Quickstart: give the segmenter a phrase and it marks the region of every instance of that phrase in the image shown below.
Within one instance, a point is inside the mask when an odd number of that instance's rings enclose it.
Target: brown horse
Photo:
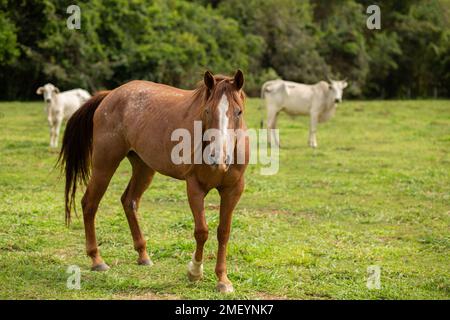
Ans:
[[[218,278],[217,289],[221,292],[233,292],[233,287],[227,276],[226,261],[226,251],[230,233],[232,213],[244,189],[244,174],[249,158],[249,141],[245,135],[236,136],[232,139],[222,139],[226,131],[241,129],[245,132],[246,126],[243,117],[245,95],[242,89],[244,82],[243,74],[239,69],[233,77],[214,75],[207,71],[196,90],[185,90],[146,81],[132,81],[111,91],[100,92],[84,104],[68,121],[59,160],[65,170],[66,180],[65,192],[66,222],[69,224],[77,186],[80,182],[87,186],[81,202],[85,229],[87,254],[92,260],[92,270],[101,271],[109,269],[101,257],[97,245],[95,231],[95,216],[99,203],[107,188],[111,178],[122,160],[127,156],[132,166],[132,177],[121,199],[131,231],[135,250],[139,253],[138,264],[152,265],[146,250],[146,242],[141,232],[137,218],[137,211],[142,194],[149,187],[155,172],[186,181],[188,201],[195,221],[196,250],[188,266],[188,278],[193,281],[203,277],[203,248],[208,236],[208,227],[205,219],[204,198],[211,189],[216,188],[220,195],[220,219],[217,232],[218,250],[215,272]],[[207,157],[211,162],[173,164],[171,151],[177,143],[170,138],[173,131],[182,128],[194,133],[194,121],[202,121],[202,130],[217,129],[221,134],[218,138],[193,147],[201,147],[202,151],[208,146],[210,151]],[[229,162],[239,156],[245,159],[242,163]]]

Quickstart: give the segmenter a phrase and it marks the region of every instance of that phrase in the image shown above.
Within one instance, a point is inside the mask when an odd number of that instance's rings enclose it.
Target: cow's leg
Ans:
[[[60,130],[63,119],[62,118],[58,118],[56,121],[54,129],[54,145],[52,145],[56,148],[58,146]]]
[[[191,260],[188,265],[188,272],[187,272],[189,280],[194,281],[200,280],[203,276],[203,249],[208,237],[208,228],[205,217],[204,200],[206,193],[195,178],[187,180],[187,192],[189,204],[194,217],[195,226],[194,235],[196,242],[196,249]]]
[[[132,177],[126,189],[121,198],[121,201],[126,215],[133,239],[135,250],[139,253],[138,264],[143,265],[153,265],[147,253],[146,246],[146,240],[145,240],[138,224],[137,213],[141,197],[152,181],[155,171],[146,165],[135,153],[131,153],[128,157],[132,166]]]
[[[47,120],[48,120],[49,129],[50,141],[50,147],[54,148],[54,135],[55,125],[52,117],[48,116]]]
[[[268,144],[271,145],[273,140],[279,148],[280,144],[274,131],[276,129],[277,119],[279,111],[273,106],[268,105],[267,111],[268,109],[268,114],[267,127],[268,131],[267,134]]]
[[[54,132],[55,130],[53,124],[50,128],[50,147],[53,148],[54,146]]]
[[[311,113],[310,117],[310,121],[309,140],[309,146],[313,148],[316,148],[317,146],[316,134],[317,130],[319,115],[316,113]]]
[[[220,216],[219,225],[217,230],[218,246],[218,251],[215,272],[218,278],[217,290],[222,293],[226,293],[233,292],[233,286],[227,275],[226,259],[227,247],[228,242],[231,229],[232,214],[234,209],[240,198],[244,188],[244,181],[242,177],[241,180],[235,185],[219,190],[221,198],[220,209]]]

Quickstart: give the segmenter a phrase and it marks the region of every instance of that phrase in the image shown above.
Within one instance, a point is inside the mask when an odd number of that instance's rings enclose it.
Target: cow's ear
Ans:
[[[54,87],[54,92],[56,93],[60,93],[60,90],[56,87]]]
[[[44,88],[43,87],[39,87],[36,92],[36,94],[40,95],[44,94],[43,93]]]
[[[242,88],[244,84],[244,77],[243,72],[239,69],[238,69],[235,74],[234,77],[234,83],[236,87],[237,90],[243,89]]]
[[[348,86],[348,82],[345,80],[344,79],[342,86],[343,84],[343,89],[344,89]]]
[[[213,75],[210,71],[206,71],[204,75],[204,82],[206,86],[209,90],[212,90],[214,87],[216,83],[215,79]]]

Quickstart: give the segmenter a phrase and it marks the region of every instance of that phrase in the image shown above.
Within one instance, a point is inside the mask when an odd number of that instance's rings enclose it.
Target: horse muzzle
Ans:
[[[229,168],[231,164],[231,158],[228,154],[222,161],[217,157],[214,157],[216,156],[210,154],[208,157],[208,164],[213,167],[221,171],[222,171],[226,172]]]

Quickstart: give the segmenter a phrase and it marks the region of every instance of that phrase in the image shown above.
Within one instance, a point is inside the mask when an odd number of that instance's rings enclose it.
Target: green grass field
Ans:
[[[401,101],[355,102],[341,104],[334,119],[319,126],[317,151],[307,147],[308,119],[282,116],[279,121],[282,145],[279,174],[261,177],[258,166],[250,166],[247,171],[247,187],[234,216],[228,259],[229,274],[236,292],[225,298],[239,299],[450,299],[450,101]],[[113,268],[105,273],[89,272],[90,261],[85,254],[82,217],[75,218],[69,230],[64,224],[63,181],[54,166],[58,151],[48,149],[49,138],[43,102],[35,103],[0,103],[0,299],[220,299],[224,297],[214,291],[216,281],[214,271],[218,217],[218,195],[213,191],[207,198],[207,217],[210,228],[210,237],[205,248],[205,279],[198,283],[190,283],[186,276],[186,266],[194,249],[193,220],[187,204],[184,183],[159,175],[145,194],[140,209],[140,219],[154,267],[137,266],[130,232],[120,202],[120,197],[130,177],[130,164],[124,161],[113,179],[97,214],[97,233],[103,258]],[[70,290],[66,288],[67,269],[71,264],[82,267],[81,290]],[[366,285],[367,269],[371,264],[381,266],[381,290],[369,290]],[[258,127],[260,119],[259,100],[249,99],[245,116],[250,127]]]

